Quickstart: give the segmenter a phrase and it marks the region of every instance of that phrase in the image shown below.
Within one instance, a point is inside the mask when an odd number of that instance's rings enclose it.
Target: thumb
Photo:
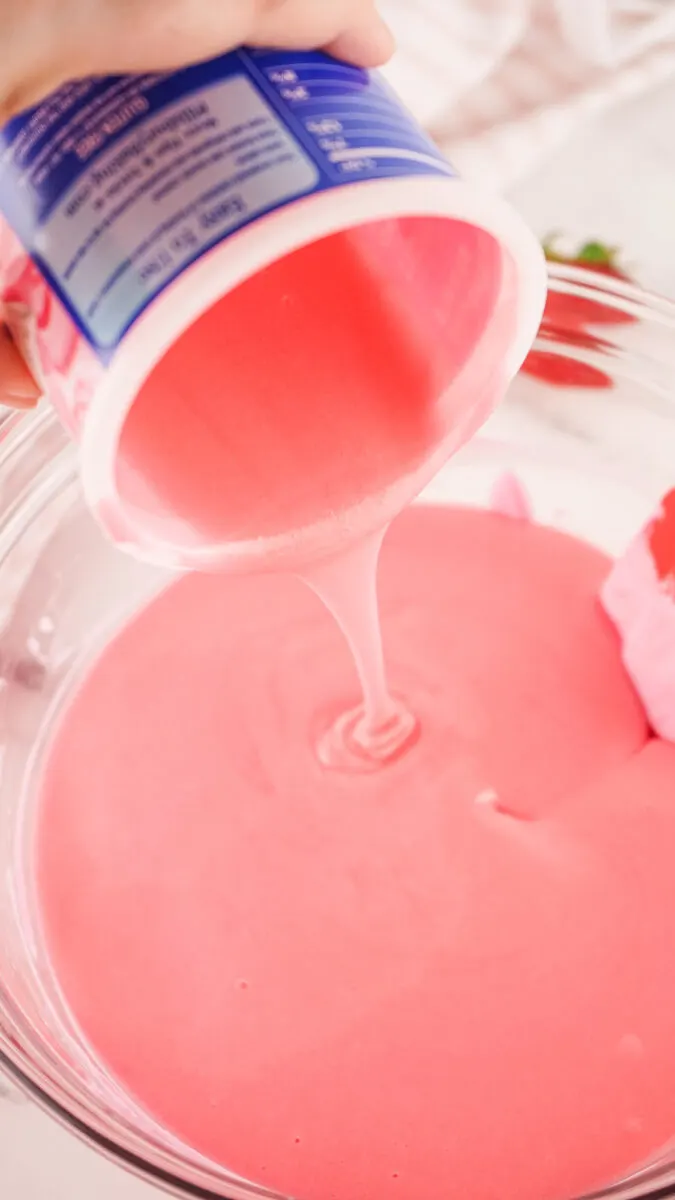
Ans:
[[[391,57],[395,48],[394,37],[389,27],[377,13],[373,13],[354,25],[328,45],[327,50],[336,57],[362,67],[371,68],[384,65]]]
[[[0,404],[21,409],[28,409],[36,406],[41,396],[41,392],[17,348],[6,326],[0,323]]]

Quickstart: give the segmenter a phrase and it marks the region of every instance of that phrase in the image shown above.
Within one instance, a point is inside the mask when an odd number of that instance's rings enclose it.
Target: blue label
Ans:
[[[10,122],[0,133],[0,209],[99,357],[107,362],[130,326],[167,285],[208,250],[254,220],[301,197],[370,179],[428,174],[451,176],[453,170],[381,78],[316,53],[240,50],[177,72],[87,80],[64,86],[37,107]]]

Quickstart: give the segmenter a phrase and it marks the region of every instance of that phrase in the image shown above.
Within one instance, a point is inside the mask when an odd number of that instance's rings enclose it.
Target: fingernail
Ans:
[[[41,390],[20,353],[6,325],[0,323],[0,403],[13,408],[28,409],[35,407],[41,396]]]
[[[28,384],[25,389],[20,387],[14,388],[3,388],[0,392],[0,402],[6,406],[19,409],[30,409],[36,407],[40,398],[40,392],[34,385],[32,389],[29,389]]]

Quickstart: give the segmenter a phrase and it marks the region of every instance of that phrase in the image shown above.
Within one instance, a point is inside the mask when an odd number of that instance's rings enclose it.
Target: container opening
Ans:
[[[125,421],[118,447],[116,488],[123,507],[146,534],[178,546],[217,545],[295,535],[337,516],[343,518],[404,480],[411,480],[455,429],[470,424],[470,409],[481,402],[452,385],[489,329],[499,324],[504,335],[486,341],[485,356],[505,353],[515,325],[512,262],[492,235],[468,223],[444,218],[408,217],[371,222],[324,238],[284,256],[225,295],[186,330],[146,379]]]

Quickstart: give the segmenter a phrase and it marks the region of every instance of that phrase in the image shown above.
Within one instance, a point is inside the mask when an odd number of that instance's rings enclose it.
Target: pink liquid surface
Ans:
[[[516,308],[507,281],[513,265],[487,232],[459,221],[409,218],[372,223],[317,241],[273,263],[221,299],[178,339],[150,376],[131,409],[120,443],[119,487],[125,500],[163,529],[177,517],[189,524],[191,541],[230,542],[294,535],[324,521],[353,520],[356,508],[375,504],[369,524],[381,528],[426,482],[419,474],[442,442],[448,455],[472,434],[496,402],[503,382],[497,374],[513,335]],[[478,373],[464,383],[457,381],[480,341]],[[500,315],[481,342],[501,297]],[[382,498],[389,488],[397,494],[381,511]]]
[[[376,773],[352,776],[320,767],[314,745],[332,719],[360,699],[352,661],[334,622],[311,591],[291,578],[188,577],[170,588],[105,650],[70,705],[54,738],[42,777],[36,856],[42,924],[56,975],[84,1035],[126,1088],[185,1142],[246,1177],[303,1200],[419,1200],[454,1196],[482,1200],[567,1198],[618,1177],[659,1149],[675,1132],[675,803],[675,748],[650,738],[640,707],[620,665],[617,640],[595,599],[608,565],[596,552],[558,533],[489,513],[416,509],[401,516],[386,539],[381,566],[382,621],[392,687],[405,696],[421,722],[421,739],[399,761]]]

